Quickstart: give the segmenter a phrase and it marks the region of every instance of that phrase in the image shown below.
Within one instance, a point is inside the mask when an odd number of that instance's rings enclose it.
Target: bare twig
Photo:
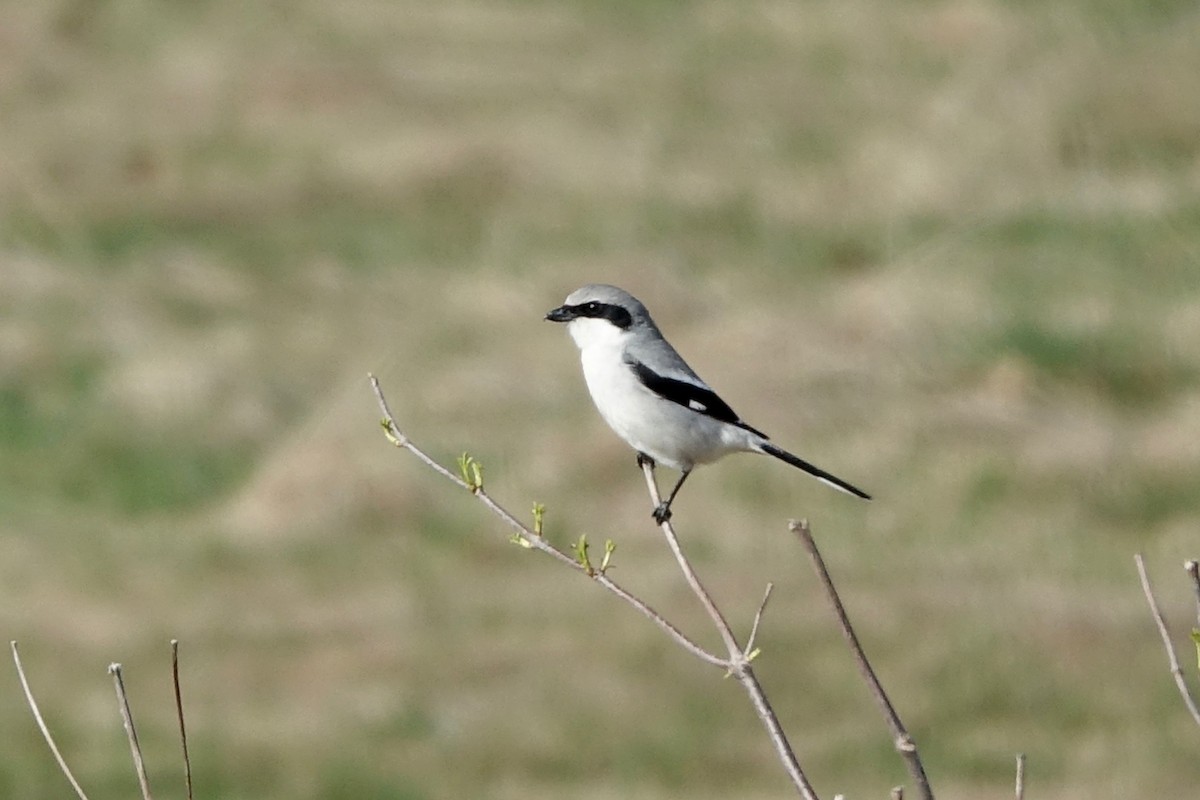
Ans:
[[[20,659],[17,642],[14,640],[9,643],[18,676],[28,704],[45,741],[50,749],[60,768],[66,777],[80,800],[89,800],[73,775],[60,752],[42,716],[32,693]]]
[[[1143,591],[1150,608],[1168,657],[1169,669],[1184,703],[1195,722],[1200,726],[1200,713],[1187,685],[1166,625],[1165,620],[1156,601],[1141,554],[1135,554],[1134,559],[1139,575]]]
[[[1184,567],[1192,582],[1195,597],[1196,611],[1196,628],[1200,631],[1200,563],[1195,560],[1189,560],[1185,562]]]
[[[134,725],[123,681],[122,666],[118,663],[111,663],[108,669],[113,678],[123,723],[131,748],[131,752],[141,791],[143,800],[152,800],[141,750]]]
[[[687,582],[708,614],[728,651],[728,672],[737,679],[749,696],[757,714],[766,729],[778,756],[797,791],[807,800],[817,800],[815,790],[802,770],[787,738],[750,664],[750,658],[746,650],[740,647],[730,627],[684,555],[669,519],[659,525]],[[643,463],[643,470],[653,507],[658,508],[662,500],[654,476],[653,463],[646,459]],[[759,610],[759,616],[768,597],[764,598]]]
[[[688,584],[713,622],[730,656],[730,669],[739,661],[744,661],[741,649],[729,625],[701,582],[683,552],[670,520],[666,519],[660,524],[660,528]],[[655,508],[660,507],[661,497],[654,476],[654,465],[648,460],[643,463],[643,470],[651,500]]]
[[[878,705],[893,736],[894,747],[903,759],[920,798],[924,800],[932,800],[933,794],[914,741],[903,724],[876,675],[860,644],[806,520],[794,520],[789,523],[790,530],[797,534],[810,558],[860,671]]]
[[[192,800],[193,794],[192,774],[191,770],[184,713],[181,692],[181,686],[179,674],[178,647],[178,640],[172,639],[170,643],[172,656],[172,676],[175,700],[182,746],[182,752],[185,770],[185,781],[188,800]]]
[[[765,589],[763,597],[753,619],[752,628],[745,647],[743,653],[747,660],[753,660],[757,653],[755,645],[761,620],[772,593],[774,584],[772,582],[768,582]]]
[[[480,502],[514,531],[517,538],[522,544],[546,554],[560,563],[585,575],[630,605],[660,628],[675,642],[693,655],[711,665],[724,669],[728,668],[726,660],[708,651],[694,642],[647,604],[632,594],[599,570],[589,570],[573,558],[522,523],[492,499],[480,485],[471,485],[437,462],[417,447],[400,431],[376,377],[369,374],[369,380],[383,416],[382,424],[389,439],[396,446],[407,450],[436,472],[460,488],[471,492]]]
[[[586,558],[586,549],[581,542],[576,559],[540,536],[540,523],[536,522],[533,531],[491,498],[482,487],[482,471],[466,456],[460,461],[461,477],[441,465],[413,444],[399,428],[375,375],[368,376],[383,417],[382,425],[389,440],[396,446],[410,451],[433,470],[460,488],[467,490],[514,531],[513,541],[525,547],[538,550],[592,579],[647,617],[680,646],[700,659],[733,675],[746,690],[759,717],[765,726],[792,781],[805,800],[818,800],[815,792],[801,770],[786,738],[749,663],[751,654],[741,648],[720,611],[699,581],[679,546],[672,527],[667,522],[662,525],[663,532],[689,584],[714,622],[729,654],[725,659],[699,646],[644,602],[607,577],[605,565],[596,570]],[[652,499],[656,506],[660,499],[651,468],[647,466],[646,477]],[[755,620],[756,629],[766,602],[765,597]]]
[[[1024,800],[1024,793],[1026,758],[1025,753],[1019,753],[1016,757],[1015,799],[1016,800]]]

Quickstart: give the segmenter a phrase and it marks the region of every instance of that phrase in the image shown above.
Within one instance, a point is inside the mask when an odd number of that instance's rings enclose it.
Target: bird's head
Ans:
[[[580,349],[608,342],[615,343],[622,341],[638,325],[653,324],[644,306],[634,297],[618,287],[599,284],[589,284],[569,294],[563,304],[547,313],[544,319],[555,322],[566,323],[568,331]]]

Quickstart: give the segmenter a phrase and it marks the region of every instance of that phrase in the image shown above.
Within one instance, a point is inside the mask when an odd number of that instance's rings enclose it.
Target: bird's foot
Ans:
[[[651,513],[657,524],[661,525],[671,519],[672,513],[668,503],[662,502]]]
[[[656,464],[653,458],[646,454],[639,451],[637,454],[637,464],[639,468],[643,468],[648,464],[652,470],[655,468]]]

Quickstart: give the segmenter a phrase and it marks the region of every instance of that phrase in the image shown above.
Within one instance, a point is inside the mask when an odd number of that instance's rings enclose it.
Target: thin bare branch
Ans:
[[[669,524],[661,526],[689,583],[716,624],[730,656],[723,658],[700,647],[654,610],[608,577],[603,569],[598,570],[557,548],[493,500],[484,490],[480,473],[466,474],[469,460],[465,458],[462,467],[465,476],[460,478],[415,446],[399,428],[376,376],[369,374],[369,380],[383,417],[383,426],[388,439],[396,446],[407,450],[436,472],[460,488],[468,491],[513,530],[515,542],[544,553],[590,578],[633,607],[653,622],[681,647],[707,663],[721,668],[737,678],[750,696],[756,712],[766,727],[791,778],[805,800],[817,800],[817,796],[798,765],[788,742],[750,666],[747,654],[742,650],[723,616],[706,592],[688,563]],[[657,506],[660,498],[651,472],[646,472],[652,498]]]
[[[662,521],[660,526],[669,547],[688,584],[713,622],[730,656],[731,662],[741,660],[742,651],[729,625],[723,615],[702,584],[682,550],[670,519]],[[650,497],[655,508],[661,504],[661,497],[654,475],[654,466],[648,460],[643,463],[643,471]]]
[[[1196,611],[1196,628],[1200,631],[1200,563],[1195,560],[1189,560],[1185,562],[1184,568],[1192,582],[1195,599]]]
[[[710,652],[694,642],[647,604],[633,595],[602,572],[586,568],[570,555],[554,546],[542,536],[536,533],[491,498],[481,486],[472,486],[414,445],[398,426],[376,377],[369,374],[369,380],[383,417],[383,426],[388,439],[396,446],[411,452],[423,463],[460,488],[468,491],[512,530],[521,543],[548,555],[560,563],[585,575],[631,606],[656,625],[678,645],[706,663],[724,669],[729,667],[727,660]]]
[[[794,520],[789,523],[790,530],[797,534],[810,558],[844,636],[861,673],[877,703],[893,736],[894,747],[903,759],[920,798],[924,800],[932,800],[933,794],[915,743],[905,727],[877,677],[861,646],[823,559],[818,549],[807,522]]]
[[[179,673],[178,646],[178,640],[172,639],[170,643],[172,656],[172,679],[182,747],[182,754],[184,763],[186,788],[188,800],[193,800],[193,787],[190,761]]]
[[[659,526],[687,582],[711,619],[728,651],[728,672],[736,678],[747,693],[776,750],[777,755],[799,794],[807,800],[817,800],[816,792],[804,773],[784,732],[751,666],[748,654],[739,644],[727,621],[701,582],[681,548],[671,522],[667,518]],[[652,505],[657,509],[661,502],[661,496],[655,479],[653,463],[646,459],[642,465]]]
[[[660,615],[639,598],[635,596],[602,573],[598,572],[591,577],[596,582],[633,607],[657,625],[681,647],[708,664],[724,669],[728,667],[727,661],[697,645],[670,622]]]
[[[1141,554],[1133,555],[1139,575],[1143,591],[1150,608],[1168,658],[1170,672],[1186,707],[1196,723],[1200,726],[1200,712],[1184,678],[1166,623],[1155,598]]]
[[[58,764],[80,800],[89,800],[73,775],[57,746],[43,718],[32,693],[20,659],[17,642],[14,640],[9,643],[19,679],[29,706],[42,735]]]
[[[118,663],[111,663],[107,671],[114,677],[114,684],[124,727],[131,747],[131,752],[141,791],[143,800],[152,800],[142,754],[132,717],[123,681],[122,666]]]
[[[748,661],[753,659],[754,655],[756,640],[761,620],[772,593],[774,584],[772,582],[768,582],[765,589],[763,597],[753,619],[751,630],[748,640],[743,652]]]
[[[800,766],[788,739],[763,690],[757,679],[756,675],[749,663],[743,663],[739,671],[734,674],[749,696],[757,714],[766,729],[780,760],[799,794],[806,800],[818,800],[815,790]]]
[[[1026,757],[1024,753],[1019,753],[1016,757],[1015,799],[1016,800],[1024,800]]]

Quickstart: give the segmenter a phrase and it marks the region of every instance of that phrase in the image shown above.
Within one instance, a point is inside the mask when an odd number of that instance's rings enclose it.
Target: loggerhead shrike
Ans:
[[[591,397],[607,424],[638,453],[638,462],[660,463],[682,472],[670,495],[652,513],[659,525],[671,517],[670,505],[694,467],[734,452],[766,453],[809,473],[830,486],[869,501],[869,494],[769,442],[767,436],[746,423],[697,375],[662,335],[641,302],[616,286],[592,284],[570,293],[563,305],[548,312],[545,319],[563,323],[580,350],[584,374]]]

